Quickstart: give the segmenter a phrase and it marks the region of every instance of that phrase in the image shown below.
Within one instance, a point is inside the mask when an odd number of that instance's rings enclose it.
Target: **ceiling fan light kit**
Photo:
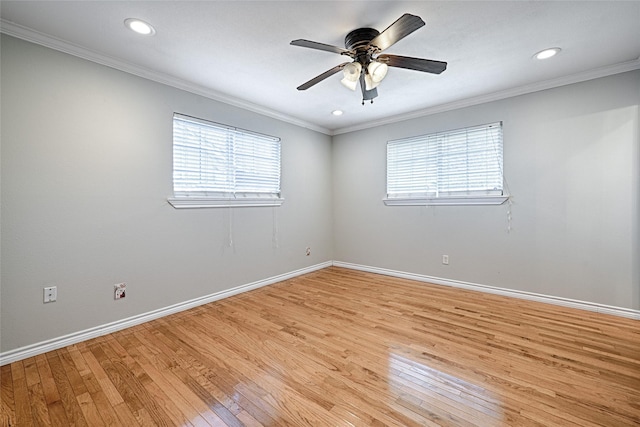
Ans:
[[[354,91],[359,80],[362,93],[362,103],[367,100],[373,101],[377,94],[377,87],[385,77],[389,67],[397,67],[435,74],[440,74],[447,68],[447,62],[385,54],[380,55],[381,52],[426,24],[420,17],[409,14],[404,14],[397,20],[381,33],[374,28],[361,28],[351,31],[345,38],[345,49],[339,47],[302,39],[292,40],[291,45],[326,51],[351,57],[352,61],[338,65],[299,86],[297,90],[305,90],[342,70],[343,74],[342,85]]]
[[[387,74],[388,68],[387,64],[380,62],[376,61],[372,61],[367,68],[367,72],[365,75],[365,86],[366,90],[371,90],[377,87]]]
[[[374,83],[380,83],[387,73],[388,67],[386,63],[375,61],[371,61],[367,68],[369,76]]]
[[[343,85],[353,91],[355,91],[360,75],[362,71],[362,67],[360,63],[356,62],[352,62],[345,66],[343,70],[343,74],[344,76],[341,82]]]

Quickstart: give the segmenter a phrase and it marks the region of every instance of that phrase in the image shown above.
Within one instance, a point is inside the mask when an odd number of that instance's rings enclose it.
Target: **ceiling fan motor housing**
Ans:
[[[346,49],[351,50],[364,50],[371,40],[372,40],[380,34],[378,30],[371,28],[360,28],[349,32],[345,38],[345,45]]]

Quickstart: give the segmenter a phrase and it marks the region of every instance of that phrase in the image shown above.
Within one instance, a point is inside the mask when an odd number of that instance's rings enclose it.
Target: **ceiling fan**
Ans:
[[[414,70],[436,74],[442,73],[447,68],[447,63],[439,61],[380,53],[423,26],[425,22],[419,17],[411,14],[404,14],[381,33],[374,28],[359,28],[352,31],[345,37],[345,49],[335,46],[302,39],[292,40],[291,45],[326,51],[351,57],[352,61],[343,63],[332,68],[296,88],[300,90],[305,90],[342,70],[344,74],[341,83],[350,89],[355,90],[359,82],[363,97],[362,103],[369,99],[373,104],[373,100],[377,95],[377,87],[386,75],[389,66]]]

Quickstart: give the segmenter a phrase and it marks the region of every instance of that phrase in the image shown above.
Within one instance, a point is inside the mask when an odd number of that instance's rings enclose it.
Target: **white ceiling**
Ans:
[[[640,68],[640,1],[587,2],[471,1],[193,1],[4,1],[0,3],[3,32],[237,105],[331,134],[339,133],[451,108],[628,70]],[[319,74],[345,61],[345,56],[288,45],[291,40],[302,38],[342,47],[346,33],[358,27],[372,27],[382,31],[404,13],[419,15],[427,24],[388,49],[385,53],[448,61],[448,69],[440,76],[392,67],[378,89],[379,95],[372,104],[361,105],[361,93],[349,91],[340,84],[341,72],[305,91],[297,91],[296,87]],[[152,23],[158,33],[152,37],[139,36],[125,28],[123,21],[131,16]],[[555,58],[544,61],[532,60],[532,54],[545,48],[558,46],[564,50]],[[329,113],[337,108],[345,114],[336,118]]]

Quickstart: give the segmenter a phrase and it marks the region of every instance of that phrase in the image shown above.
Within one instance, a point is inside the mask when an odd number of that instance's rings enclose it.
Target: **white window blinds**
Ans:
[[[392,141],[387,142],[387,198],[416,198],[427,199],[453,197],[465,197],[494,196],[503,194],[503,155],[502,122],[489,124]]]
[[[176,197],[187,196],[225,198],[248,197],[279,197],[281,160],[280,153],[280,139],[230,127],[174,113],[173,122],[173,177],[174,193]]]

